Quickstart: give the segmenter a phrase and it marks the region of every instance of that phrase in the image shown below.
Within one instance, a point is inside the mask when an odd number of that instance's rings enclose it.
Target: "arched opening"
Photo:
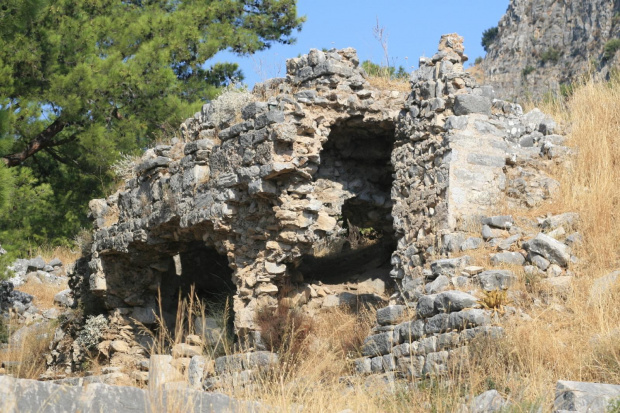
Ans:
[[[353,286],[363,293],[368,286],[367,292],[388,293],[392,283],[389,273],[391,269],[390,258],[396,246],[396,239],[393,227],[391,192],[394,171],[391,162],[395,131],[393,121],[369,122],[360,117],[353,117],[334,125],[321,154],[321,165],[316,175],[316,196],[323,201],[328,213],[339,221],[335,234],[318,237],[322,240],[315,245],[312,253],[303,257],[298,269],[303,274],[304,280],[335,286],[345,284]]]

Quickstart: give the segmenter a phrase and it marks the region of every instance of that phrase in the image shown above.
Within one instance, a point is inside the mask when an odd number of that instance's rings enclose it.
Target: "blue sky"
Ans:
[[[246,58],[240,58],[226,51],[217,55],[214,61],[228,60],[239,63],[249,86],[272,77],[285,77],[285,59],[306,53],[312,48],[353,47],[357,49],[361,61],[370,60],[378,63],[384,60],[381,44],[373,37],[373,28],[378,24],[385,29],[391,64],[402,65],[410,71],[417,67],[419,56],[431,56],[436,51],[439,39],[442,34],[455,32],[464,37],[466,52],[472,62],[476,57],[485,55],[480,43],[482,31],[498,24],[508,5],[508,0],[334,0],[298,0],[298,14],[306,16],[307,20],[300,32],[295,34],[298,43],[292,45],[274,45],[269,49]]]

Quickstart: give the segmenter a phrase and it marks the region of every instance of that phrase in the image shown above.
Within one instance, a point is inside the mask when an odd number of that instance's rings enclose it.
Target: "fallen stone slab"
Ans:
[[[523,255],[517,252],[502,252],[491,255],[490,261],[492,265],[496,266],[501,264],[516,265],[523,265],[525,261]]]
[[[511,271],[505,270],[490,270],[482,272],[478,275],[478,279],[482,287],[485,291],[506,290],[516,282],[516,277]]]
[[[583,382],[565,381],[558,381],[556,385],[556,389],[554,405],[554,411],[558,412],[562,411],[569,412],[586,413],[607,412],[611,402],[620,399],[620,385]]]
[[[535,238],[527,242],[525,247],[531,252],[542,256],[551,262],[559,265],[563,267],[567,267],[570,261],[569,247],[564,244],[545,234],[539,233]]]
[[[153,392],[134,387],[122,386],[112,386],[95,382],[86,386],[68,386],[34,380],[18,379],[7,376],[0,376],[0,411],[7,413],[39,412],[45,413],[86,412],[125,413],[168,412],[208,413],[223,412],[255,412],[265,408],[256,402],[235,400],[223,394],[199,391],[189,389],[186,383],[166,383]]]

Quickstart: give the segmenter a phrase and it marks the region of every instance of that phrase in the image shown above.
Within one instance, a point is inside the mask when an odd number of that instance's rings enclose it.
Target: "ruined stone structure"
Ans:
[[[254,94],[230,93],[207,105],[181,126],[181,138],[148,150],[135,166],[133,176],[119,192],[105,200],[94,200],[90,204],[95,225],[92,248],[73,278],[87,283],[91,294],[99,298],[106,309],[150,325],[159,311],[157,296],[161,293],[163,316],[174,312],[179,290],[187,292],[192,284],[202,296],[226,293],[234,295],[234,322],[236,334],[248,344],[261,347],[255,316],[261,307],[302,305],[324,300],[308,283],[341,277],[349,268],[373,262],[373,276],[391,278],[411,292],[424,282],[422,266],[431,255],[449,251],[456,236],[475,218],[492,215],[501,202],[534,205],[550,195],[555,181],[540,177],[529,162],[540,155],[542,145],[549,150],[560,137],[553,138],[554,123],[537,111],[524,116],[519,106],[493,99],[493,89],[479,86],[463,68],[465,57],[460,36],[443,35],[437,55],[420,59],[420,68],[412,76],[412,94],[375,89],[370,85],[353,49],[312,52],[287,62],[287,77],[256,86]],[[378,235],[374,244],[352,253],[346,227],[366,229]]]
[[[560,93],[561,84],[568,88],[572,82],[579,81],[581,76],[591,72],[597,78],[605,79],[620,66],[620,52],[606,56],[605,45],[614,39],[620,39],[620,0],[569,0],[565,1],[549,0],[511,0],[506,13],[499,22],[497,39],[489,46],[489,51],[482,64],[486,84],[493,85],[501,98],[521,101],[528,98],[539,98],[548,93]]]

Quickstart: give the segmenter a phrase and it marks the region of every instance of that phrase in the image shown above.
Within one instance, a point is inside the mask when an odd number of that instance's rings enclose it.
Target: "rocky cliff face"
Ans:
[[[610,56],[605,56],[605,46],[611,39],[620,39],[620,0],[511,0],[506,13],[498,24],[499,33],[482,64],[486,83],[492,84],[501,97],[507,99],[539,98],[550,90],[555,93],[561,90],[562,85],[568,85],[582,75],[592,71],[597,77],[607,78],[614,67],[618,67],[620,60],[620,52]]]

